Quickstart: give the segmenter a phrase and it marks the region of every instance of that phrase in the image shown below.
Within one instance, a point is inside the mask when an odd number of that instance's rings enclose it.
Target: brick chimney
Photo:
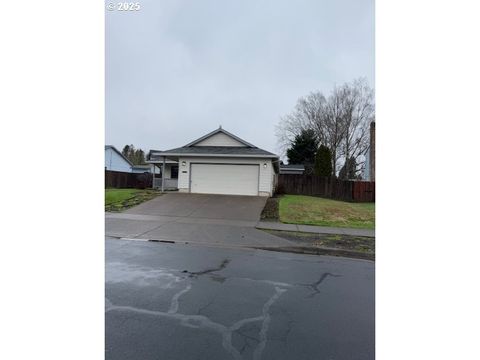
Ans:
[[[372,121],[370,125],[370,165],[370,181],[375,181],[375,121]]]

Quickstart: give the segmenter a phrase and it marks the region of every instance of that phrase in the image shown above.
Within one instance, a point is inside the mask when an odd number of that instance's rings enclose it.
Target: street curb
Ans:
[[[296,230],[292,229],[280,229],[273,227],[263,226],[259,224],[258,225],[254,227],[259,230],[266,230],[284,232],[293,232],[309,234],[315,234],[336,235],[340,235],[355,236],[364,237],[375,238],[375,235],[363,234],[349,234],[345,231],[340,230],[337,232],[329,230],[321,231],[322,230],[308,231],[300,230],[298,226],[299,225],[294,225],[296,228]],[[294,224],[290,224],[288,225],[292,225]]]
[[[375,261],[375,254],[371,254],[348,250],[331,248],[319,247],[293,246],[291,247],[253,247],[256,249],[269,251],[273,251],[295,253],[303,254],[320,255],[326,255],[343,257]]]
[[[136,238],[120,237],[117,239],[121,240],[136,241],[143,241],[141,242],[149,241],[148,239]]]
[[[108,237],[126,241],[137,241],[144,242],[163,243],[174,244],[178,243],[187,245],[189,244],[197,246],[205,246],[225,248],[231,248],[249,250],[261,250],[279,252],[315,255],[324,255],[341,257],[374,261],[375,261],[375,254],[369,254],[355,251],[340,249],[321,247],[295,246],[286,246],[282,247],[272,246],[256,246],[252,245],[242,246],[224,246],[216,244],[202,243],[179,241],[160,239],[153,239],[133,238],[114,236],[108,236]]]
[[[177,241],[170,240],[154,239],[149,239],[146,241],[153,242],[159,242],[164,243],[175,244],[176,242]]]

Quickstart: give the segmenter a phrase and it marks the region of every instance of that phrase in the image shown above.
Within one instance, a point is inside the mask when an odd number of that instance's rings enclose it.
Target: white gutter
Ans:
[[[156,156],[185,157],[227,157],[248,158],[267,158],[278,159],[279,157],[275,155],[253,155],[231,154],[202,154],[194,153],[196,154],[186,153],[160,153],[162,154],[157,154]],[[148,162],[152,162],[151,159],[150,161],[146,161]],[[154,153],[153,155],[154,157],[156,155]]]

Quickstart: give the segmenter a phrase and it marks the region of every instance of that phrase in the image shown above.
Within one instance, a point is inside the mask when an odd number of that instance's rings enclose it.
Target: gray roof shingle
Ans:
[[[182,147],[159,152],[152,151],[150,156],[150,160],[154,160],[158,159],[164,155],[200,155],[233,155],[237,156],[241,155],[252,156],[263,156],[271,158],[277,158],[277,155],[256,147],[241,147],[219,146],[192,146],[190,147]]]

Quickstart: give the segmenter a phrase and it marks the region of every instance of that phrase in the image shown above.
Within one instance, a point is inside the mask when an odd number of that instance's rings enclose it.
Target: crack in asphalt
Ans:
[[[187,285],[172,296],[169,307],[167,311],[160,311],[150,310],[128,306],[115,305],[106,297],[106,312],[113,311],[133,312],[141,314],[171,319],[179,321],[181,326],[193,328],[209,328],[221,334],[223,348],[236,360],[243,360],[243,355],[247,347],[253,347],[252,360],[260,360],[268,340],[268,331],[272,318],[270,312],[272,306],[288,288],[299,286],[309,288],[312,292],[306,296],[311,298],[320,293],[320,285],[329,277],[340,277],[341,275],[324,272],[316,282],[301,284],[292,284],[267,280],[238,277],[231,278],[264,283],[274,287],[275,293],[263,304],[261,315],[239,320],[230,326],[215,322],[201,313],[215,301],[216,297],[200,308],[195,315],[191,315],[179,313],[179,304],[180,298],[192,290],[192,283],[187,279],[209,274],[214,277],[216,272],[225,269],[231,260],[225,258],[217,267],[195,272],[181,271],[189,276],[176,276],[171,273],[172,269],[163,269],[154,271],[156,276],[160,275],[167,281],[161,288],[169,288],[181,282],[188,281]],[[259,323],[260,329],[258,339],[241,331],[242,328],[251,323]],[[243,338],[243,345],[238,349],[233,345],[232,336],[235,332]],[[285,343],[295,322],[289,320],[285,333],[279,340]],[[139,274],[134,274],[133,279],[137,279]],[[254,348],[250,342],[257,342]],[[124,323],[131,318],[127,316]],[[113,279],[114,282],[121,279]],[[179,272],[178,269],[172,272]]]
[[[191,290],[192,287],[191,284],[188,284],[186,288],[176,293],[173,297],[171,301],[170,307],[168,311],[168,313],[172,314],[177,313],[179,306],[179,298],[184,294]]]
[[[230,259],[224,259],[221,264],[217,268],[207,269],[202,271],[196,272],[191,272],[187,270],[182,271],[182,273],[188,273],[190,277],[195,277],[208,274],[215,272],[220,271],[226,268],[230,261]]]
[[[272,304],[280,297],[282,293],[286,291],[286,289],[282,289],[277,287],[275,288],[276,292],[275,295],[266,303],[264,304],[263,309],[263,317],[264,317],[260,333],[260,342],[256,348],[253,354],[253,360],[257,360],[261,359],[262,353],[266,345],[267,339],[267,334],[271,318],[269,310]]]
[[[258,344],[260,340],[243,332],[239,330],[238,329],[235,333],[239,335],[243,338],[243,344],[239,351],[240,351],[241,354],[243,354],[247,348],[252,346],[249,341],[249,340]]]
[[[341,277],[341,275],[329,273],[330,272],[326,272],[321,275],[319,279],[315,282],[306,284],[297,284],[295,285],[302,286],[309,288],[313,292],[306,296],[309,298],[313,298],[316,295],[320,293],[320,291],[319,287],[327,277],[331,276],[332,277]]]
[[[207,303],[203,306],[198,309],[197,314],[198,315],[202,315],[202,312],[215,302],[216,298],[216,296]]]
[[[239,320],[229,327],[213,321],[205,315],[190,315],[178,313],[179,303],[180,297],[189,292],[192,287],[190,283],[187,286],[179,291],[172,297],[168,312],[143,309],[130,306],[115,305],[107,298],[105,299],[106,303],[106,312],[114,311],[131,312],[147,315],[173,319],[179,321],[181,325],[194,328],[198,328],[202,327],[214,330],[221,334],[222,338],[222,347],[236,360],[243,360],[242,352],[235,348],[232,343],[232,334],[247,324],[254,322],[262,322],[261,326],[259,343],[254,351],[253,360],[260,360],[267,341],[267,335],[271,319],[270,308],[287,289],[275,286],[275,292],[263,306],[262,311],[262,315],[255,317],[247,318]]]

